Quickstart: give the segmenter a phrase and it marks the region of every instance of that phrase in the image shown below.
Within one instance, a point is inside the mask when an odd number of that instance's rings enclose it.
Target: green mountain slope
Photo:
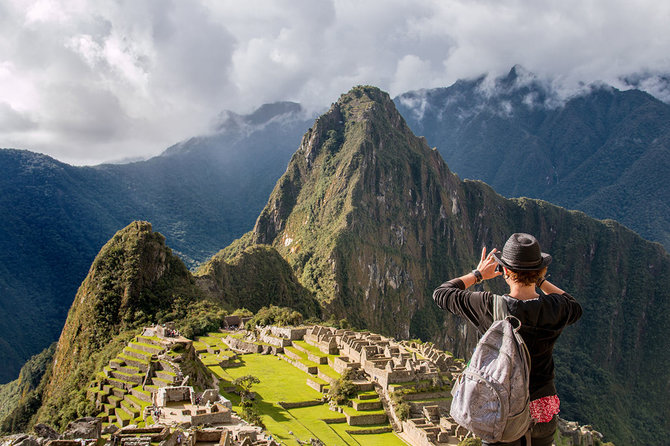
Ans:
[[[299,311],[304,317],[317,317],[321,315],[321,309],[313,294],[303,287],[296,278],[291,268],[274,248],[267,246],[252,246],[229,257],[230,249],[223,250],[203,265],[196,273],[196,282],[209,298],[220,303],[229,311],[239,308],[245,308],[255,313],[263,307],[271,305],[292,308]]]
[[[450,87],[410,92],[401,95],[394,100],[415,133],[426,137],[430,144],[436,146],[452,169],[462,177],[483,180],[504,196],[541,198],[564,207],[581,210],[594,217],[615,219],[649,239],[660,242],[670,250],[670,188],[665,180],[670,174],[670,105],[638,90],[621,91],[606,85],[595,85],[567,100],[560,99],[555,90],[519,67],[514,67],[508,75],[489,82],[484,78],[457,82]]]
[[[557,350],[559,369],[558,384],[566,417],[592,423],[621,444],[658,444],[668,431],[665,401],[670,358],[666,340],[670,332],[662,317],[670,307],[670,259],[660,245],[647,242],[618,223],[597,221],[579,212],[570,212],[542,201],[505,199],[481,182],[462,181],[448,169],[438,152],[429,148],[424,139],[414,136],[386,94],[372,87],[358,87],[342,97],[307,132],[252,231],[228,249],[234,254],[255,244],[271,244],[293,268],[301,283],[321,300],[326,316],[345,317],[354,325],[402,338],[421,337],[466,357],[476,341],[474,330],[464,329],[462,322],[437,309],[430,296],[440,282],[471,270],[483,245],[500,248],[511,232],[532,232],[556,259],[550,271],[553,279],[573,293],[586,309],[582,321],[563,336]],[[490,285],[502,292],[502,283]]]
[[[57,339],[72,299],[99,249],[117,230],[136,220],[151,221],[155,229],[165,235],[174,251],[191,269],[251,228],[302,136],[312,122],[295,103],[276,103],[263,106],[250,115],[223,114],[215,132],[179,143],[151,160],[129,164],[75,167],[26,151],[0,150],[0,273],[0,353],[7,363],[0,370],[0,383],[15,379],[22,363]],[[423,133],[461,177],[484,179],[503,195],[537,197],[602,218],[613,218],[649,238],[670,246],[668,239],[670,191],[666,183],[669,159],[668,105],[636,90],[622,92],[602,85],[564,103],[558,102],[554,91],[517,68],[490,86],[484,80],[460,81],[448,88],[406,93],[395,99],[399,109],[417,135]]]

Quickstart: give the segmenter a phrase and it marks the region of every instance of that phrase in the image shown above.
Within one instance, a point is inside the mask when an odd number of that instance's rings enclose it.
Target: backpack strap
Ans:
[[[507,304],[503,296],[495,294],[493,294],[493,321],[504,320],[509,314]]]

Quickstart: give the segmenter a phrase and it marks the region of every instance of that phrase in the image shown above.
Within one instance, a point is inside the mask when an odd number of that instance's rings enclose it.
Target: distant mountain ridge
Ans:
[[[638,90],[620,91],[607,85],[592,85],[576,96],[563,100],[556,96],[556,91],[519,67],[514,67],[508,75],[491,81],[484,77],[468,81],[460,81],[449,87],[404,93],[395,99],[399,109],[415,133],[426,137],[430,145],[436,146],[452,170],[464,178],[483,180],[504,196],[541,198],[570,209],[579,209],[597,218],[613,218],[651,240],[657,241],[670,249],[670,187],[666,180],[670,175],[670,105]]]
[[[99,249],[114,233],[134,220],[148,220],[167,237],[175,252],[191,267],[203,261],[251,227],[304,132],[312,122],[297,104],[283,103],[263,107],[248,117],[238,115],[219,122],[219,130],[209,135],[190,139],[167,149],[164,154],[146,161],[127,164],[74,167],[40,154],[20,150],[4,149],[0,152],[0,263],[0,354],[5,359],[0,370],[0,383],[14,379],[25,361],[57,339],[77,289]]]

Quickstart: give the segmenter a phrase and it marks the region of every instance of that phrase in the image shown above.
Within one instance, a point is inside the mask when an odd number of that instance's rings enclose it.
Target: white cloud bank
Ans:
[[[412,2],[396,0],[114,0],[0,0],[0,147],[17,147],[46,153],[64,161],[82,164],[128,157],[155,155],[174,142],[206,131],[211,121],[223,108],[245,113],[268,101],[293,100],[316,110],[325,107],[356,84],[374,84],[396,95],[411,89],[447,86],[459,79],[490,73],[498,76],[516,64],[567,87],[583,82],[603,81],[616,84],[621,77],[635,73],[670,74],[670,3],[647,0],[540,1],[536,0],[423,0]]]

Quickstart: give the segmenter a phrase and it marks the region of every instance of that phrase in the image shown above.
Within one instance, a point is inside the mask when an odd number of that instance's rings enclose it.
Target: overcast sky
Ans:
[[[206,132],[219,112],[226,109],[244,114],[267,102],[292,99],[315,111],[326,107],[355,84],[377,85],[394,96],[412,89],[448,86],[458,79],[488,73],[499,76],[516,64],[567,87],[597,81],[616,83],[619,77],[633,73],[670,73],[670,2],[657,0],[489,0],[115,0],[0,0],[0,147],[14,147],[45,153],[72,164],[88,164],[128,157],[155,155],[177,141]],[[653,76],[646,85],[653,89]]]

